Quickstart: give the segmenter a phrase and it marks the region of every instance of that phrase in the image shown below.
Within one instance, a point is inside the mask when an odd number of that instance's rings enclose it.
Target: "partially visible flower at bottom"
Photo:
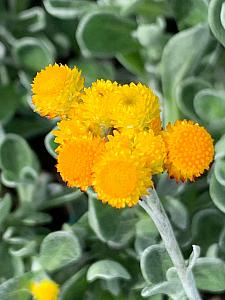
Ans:
[[[39,282],[32,282],[30,286],[30,290],[34,300],[56,300],[58,299],[59,291],[59,286],[54,282],[48,279],[45,279]]]
[[[147,194],[147,189],[153,185],[151,180],[149,170],[145,167],[143,162],[139,161],[138,157],[131,156],[127,156],[126,150],[125,153],[121,152],[117,153],[105,153],[99,161],[94,167],[94,188],[99,198],[103,203],[107,203],[113,207],[119,208],[123,208],[126,206],[131,207],[137,204],[140,197]]]
[[[185,181],[188,179],[191,181],[194,181],[195,177],[198,177],[205,172],[204,171],[209,169],[209,164],[213,161],[214,153],[213,141],[212,138],[205,128],[194,122],[185,120],[181,121],[177,120],[174,125],[168,124],[166,129],[163,135],[167,151],[167,155],[165,167],[166,167],[170,176],[174,178],[178,181],[180,180]]]
[[[91,134],[86,136],[78,137],[73,140],[65,142],[64,144],[60,146],[58,156],[58,160],[57,169],[63,179],[69,187],[78,187],[85,190],[92,185],[93,179],[93,167],[94,163],[98,160],[105,148],[105,141],[97,137],[93,137]]]

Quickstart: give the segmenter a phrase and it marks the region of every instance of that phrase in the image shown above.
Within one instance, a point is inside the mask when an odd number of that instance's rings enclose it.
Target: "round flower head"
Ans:
[[[91,127],[98,129],[99,133],[106,131],[106,133],[108,128],[113,127],[111,113],[114,106],[115,108],[118,91],[118,84],[109,80],[105,81],[106,80],[98,80],[92,84],[92,86],[84,90],[84,94],[82,96],[83,103],[82,108],[85,112],[85,117],[90,124]]]
[[[166,156],[166,153],[165,144],[161,135],[154,135],[153,131],[143,131],[137,133],[134,139],[134,146],[135,148],[134,153],[136,153],[136,155],[142,156],[146,163],[146,167],[150,168],[152,174],[162,173],[164,170],[164,164]]]
[[[122,142],[121,145],[121,149],[113,143],[111,150],[110,147],[110,141],[106,144],[107,150],[98,162],[94,166],[94,188],[98,195],[98,198],[104,203],[109,203],[112,207],[121,208],[134,206],[138,201],[141,196],[147,194],[147,189],[152,186],[149,170],[145,167],[143,161],[137,156],[132,155],[127,144]]]
[[[80,92],[83,88],[84,80],[81,76],[81,72],[75,67],[71,69],[67,66],[55,64],[48,66],[43,70],[37,74],[33,81],[32,88],[33,93],[32,100],[36,110],[40,115],[50,117],[48,118],[61,117],[66,117],[71,107],[78,105],[80,98]]]
[[[188,179],[192,181],[197,177],[199,177],[204,171],[209,169],[209,166],[213,159],[214,153],[213,141],[210,135],[203,127],[199,126],[199,124],[184,120],[185,121],[178,121],[173,125],[168,125],[163,135],[166,147],[167,153],[166,163],[165,165],[168,170],[169,175],[177,180],[185,181]]]
[[[85,190],[92,185],[93,179],[93,165],[99,158],[104,150],[105,142],[98,137],[93,137],[90,133],[88,135],[76,138],[66,142],[59,148],[57,161],[58,159],[57,169],[63,179],[69,187],[78,187]]]
[[[30,290],[34,300],[57,300],[58,298],[59,293],[59,289],[58,285],[54,282],[48,279],[45,279],[39,282],[33,282],[30,287]]]
[[[112,112],[114,121],[115,123],[114,127],[123,129],[124,128],[131,128],[142,129],[151,126],[151,121],[158,132],[158,120],[160,116],[160,111],[158,98],[153,92],[150,88],[139,83],[137,84],[131,83],[130,85],[126,85],[120,86],[119,91],[119,97],[114,108]]]

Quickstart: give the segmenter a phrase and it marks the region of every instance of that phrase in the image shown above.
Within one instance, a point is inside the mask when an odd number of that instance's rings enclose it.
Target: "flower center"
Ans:
[[[136,102],[134,98],[126,96],[126,98],[125,96],[123,101],[125,105],[131,106],[135,105],[135,101]]]
[[[101,177],[102,187],[101,187],[105,194],[109,195],[109,197],[120,197],[124,198],[130,196],[134,190],[137,184],[137,172],[136,168],[132,163],[119,160],[114,160],[105,165],[101,172]]]

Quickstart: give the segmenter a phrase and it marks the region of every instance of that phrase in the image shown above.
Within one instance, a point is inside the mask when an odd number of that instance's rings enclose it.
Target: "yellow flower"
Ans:
[[[85,117],[88,123],[93,125],[89,125],[90,127],[95,128],[97,133],[104,135],[110,127],[113,127],[112,115],[112,111],[116,103],[117,96],[118,92],[118,86],[117,82],[111,82],[110,80],[104,81],[106,80],[98,80],[93,83],[91,87],[85,89],[82,98],[83,102],[82,109],[84,112]]]
[[[158,132],[158,121],[160,117],[160,113],[159,102],[158,98],[153,92],[150,88],[139,83],[137,84],[131,83],[130,85],[126,85],[120,86],[119,91],[118,97],[112,111],[112,117],[115,123],[114,127],[123,129],[124,128],[132,128],[141,129],[147,128],[155,130]],[[151,128],[151,124],[152,124],[154,128]]]
[[[165,144],[161,135],[154,135],[153,131],[143,131],[136,134],[134,141],[135,152],[135,154],[143,157],[143,160],[147,161],[146,162],[146,166],[151,169],[151,173],[153,174],[162,173],[164,170],[164,164],[166,156],[166,153]]]
[[[48,279],[45,279],[39,282],[33,282],[30,287],[30,290],[32,294],[34,300],[57,300],[58,298],[59,293],[59,289],[58,285],[54,282]]]
[[[123,140],[120,145],[116,145],[116,143],[112,143],[110,147],[110,142],[106,143],[107,150],[100,159],[94,166],[94,188],[98,195],[98,198],[104,203],[109,203],[112,207],[121,208],[134,206],[138,201],[141,196],[147,194],[147,189],[152,186],[152,182],[150,178],[151,174],[142,161],[139,156],[134,156],[125,140]]]
[[[61,117],[65,117],[73,106],[77,106],[80,98],[80,92],[83,88],[84,80],[81,76],[81,72],[75,67],[71,69],[67,66],[55,64],[48,66],[43,70],[37,74],[33,81],[32,87],[33,95],[32,100],[36,110],[40,115],[50,117],[48,118]]]
[[[120,133],[114,129],[113,136],[108,135],[108,143],[106,143],[106,147],[107,151],[116,152],[120,151],[124,153],[128,156],[132,154],[139,159],[141,159],[145,166],[149,170],[149,174],[153,174],[162,173],[164,170],[164,166],[166,155],[165,143],[161,135],[154,135],[153,130],[147,131],[136,131],[132,129],[127,129]]]
[[[167,152],[166,167],[168,170],[169,175],[177,180],[181,180],[184,181],[188,179],[192,181],[197,177],[199,177],[204,171],[209,169],[209,166],[213,159],[214,153],[213,141],[210,135],[203,127],[199,126],[199,124],[184,120],[185,121],[178,121],[173,125],[168,125],[164,134],[163,134]]]
[[[81,137],[89,134],[85,124],[78,119],[73,119],[71,120],[61,120],[61,121],[57,123],[57,129],[56,129],[52,131],[53,135],[55,135],[55,142],[60,145],[56,150],[58,152],[60,149],[61,145],[77,138],[77,137]]]
[[[61,146],[58,151],[58,155],[57,160],[58,160],[57,169],[63,179],[69,187],[78,187],[85,191],[93,182],[93,165],[99,158],[104,150],[105,142],[98,137],[94,137],[89,134],[85,136],[78,136],[70,141],[67,141],[63,144]]]

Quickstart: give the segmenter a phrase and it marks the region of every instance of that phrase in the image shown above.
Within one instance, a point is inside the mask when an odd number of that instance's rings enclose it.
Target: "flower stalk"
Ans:
[[[201,300],[201,297],[196,287],[196,286],[193,274],[191,270],[187,268],[184,258],[182,254],[179,246],[174,234],[171,224],[165,211],[163,207],[155,189],[151,189],[150,195],[143,197],[139,202],[140,206],[146,211],[151,218],[155,224],[159,232],[164,243],[166,249],[172,261],[175,268],[180,279],[185,292],[189,300]]]

